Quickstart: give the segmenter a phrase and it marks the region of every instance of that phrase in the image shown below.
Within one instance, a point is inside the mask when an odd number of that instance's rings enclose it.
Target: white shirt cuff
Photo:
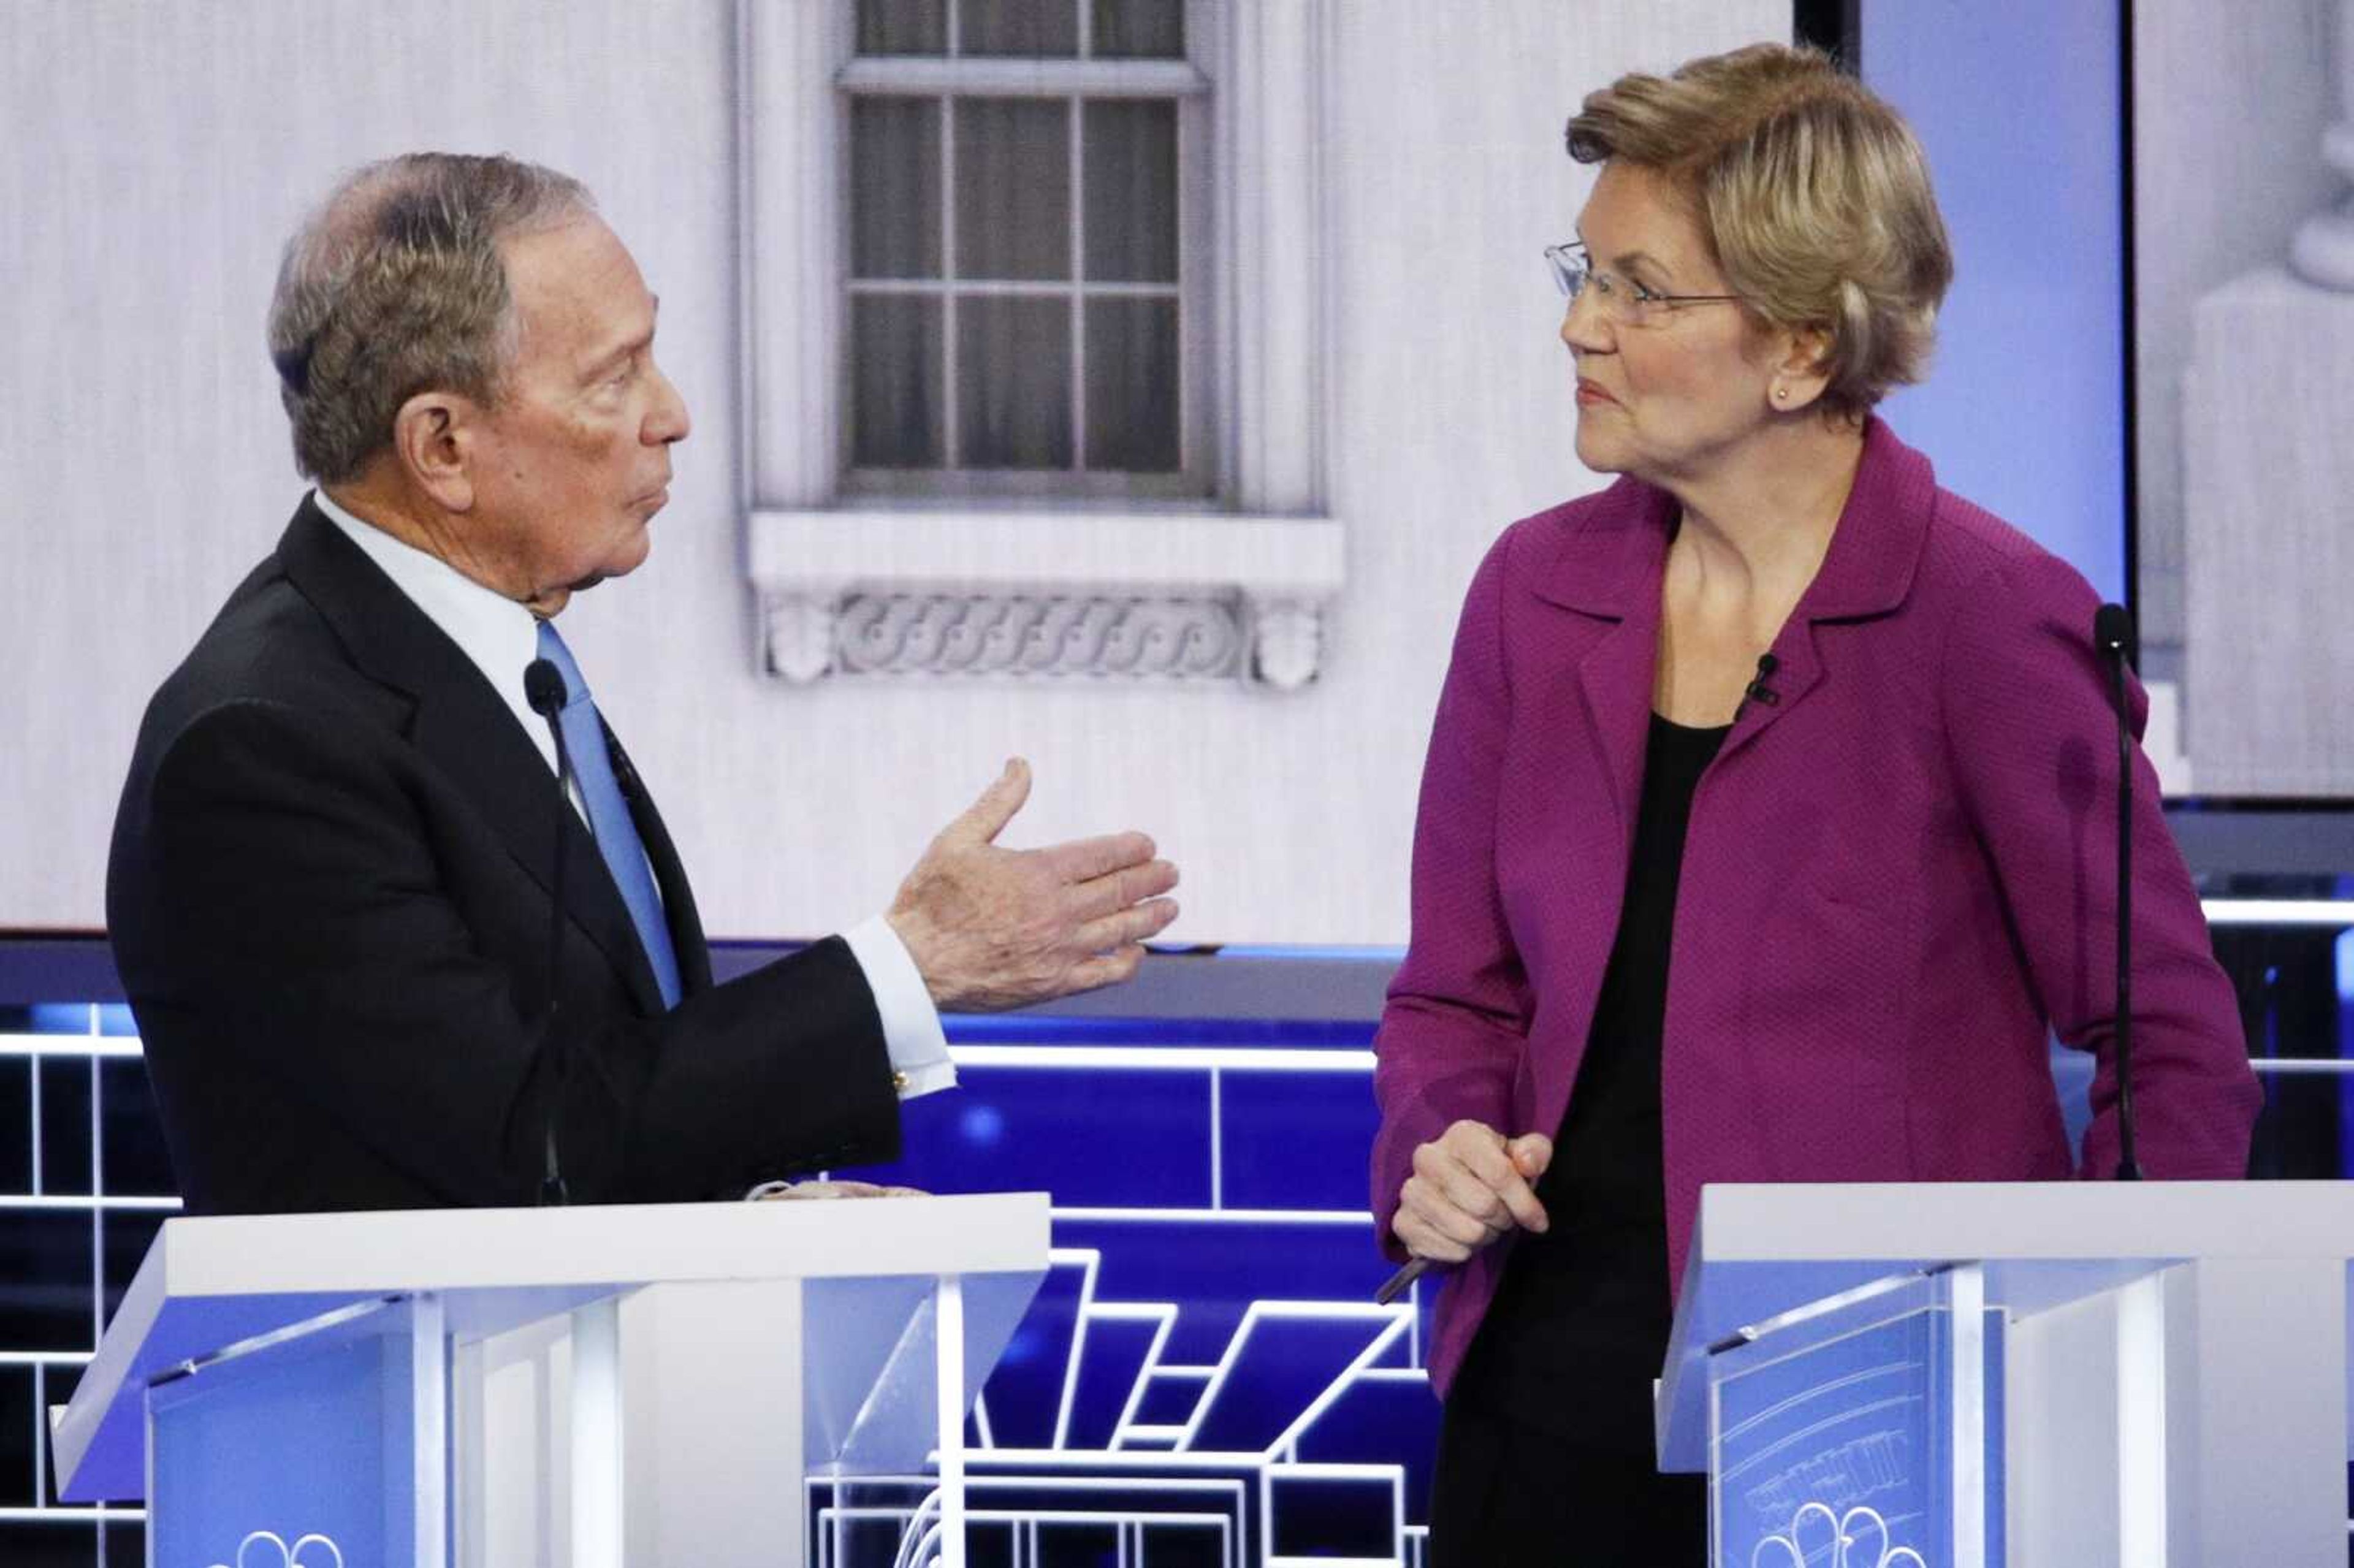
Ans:
[[[870,988],[879,1014],[896,1087],[903,1101],[952,1087],[958,1082],[939,1018],[923,979],[900,938],[884,916],[877,915],[843,934]]]

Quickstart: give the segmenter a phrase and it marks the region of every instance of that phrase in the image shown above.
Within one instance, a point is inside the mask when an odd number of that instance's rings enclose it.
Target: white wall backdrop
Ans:
[[[0,12],[0,257],[10,353],[0,384],[0,927],[97,927],[113,802],[142,704],[247,568],[270,547],[299,494],[260,334],[279,246],[303,209],[349,164],[414,147],[514,152],[586,178],[664,302],[661,355],[697,417],[648,567],[578,601],[565,627],[604,705],[663,803],[716,935],[814,935],[879,908],[926,838],[1018,750],[1034,759],[1040,787],[1013,842],[1141,825],[1184,865],[1179,938],[1355,944],[1402,941],[1414,784],[1460,593],[1482,548],[1511,518],[1598,482],[1571,455],[1569,381],[1540,248],[1566,237],[1590,176],[1563,154],[1559,127],[1582,93],[1621,72],[1788,32],[1787,0],[1335,0],[1327,83],[1331,372],[1326,425],[1330,511],[1346,527],[1349,584],[1331,620],[1321,679],[1290,696],[1228,688],[827,683],[794,690],[756,674],[741,529],[734,5],[726,0],[258,0],[163,6],[130,0],[11,0]]]

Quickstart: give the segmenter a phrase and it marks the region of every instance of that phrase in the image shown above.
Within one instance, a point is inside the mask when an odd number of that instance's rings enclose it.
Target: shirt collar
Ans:
[[[468,577],[443,560],[405,542],[344,508],[322,489],[313,493],[314,503],[475,665],[554,766],[553,743],[525,695],[524,670],[537,655],[537,619],[529,609]]]

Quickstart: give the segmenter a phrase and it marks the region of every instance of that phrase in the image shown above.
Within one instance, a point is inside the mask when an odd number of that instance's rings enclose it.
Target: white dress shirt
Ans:
[[[523,672],[537,656],[537,618],[524,606],[468,577],[445,562],[355,516],[321,490],[313,492],[316,504],[478,668],[545,758],[553,777],[557,766],[554,743],[546,724],[528,706]],[[937,1010],[910,955],[886,919],[878,914],[843,934],[874,995],[900,1097],[907,1099],[955,1086],[956,1077]],[[577,810],[582,806],[576,785],[573,799]]]

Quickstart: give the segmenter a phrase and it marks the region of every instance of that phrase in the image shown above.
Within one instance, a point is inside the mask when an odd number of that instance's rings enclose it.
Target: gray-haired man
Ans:
[[[896,1153],[898,1097],[952,1082],[936,1009],[1010,1007],[1125,979],[1173,912],[1174,870],[1136,832],[1017,853],[991,843],[1029,789],[1018,761],[935,840],[883,917],[716,986],[685,876],[635,768],[599,720],[552,621],[575,592],[642,563],[689,414],[653,357],[657,306],[631,256],[574,180],[508,159],[418,154],[371,166],[343,182],[289,246],[269,327],[299,466],[319,487],[149,707],[116,821],[108,916],[186,1199],[196,1213],[525,1202],[557,1181],[576,1201],[645,1201],[731,1194],[766,1180]],[[557,697],[577,779],[570,810],[556,795],[557,743],[526,696],[525,669],[542,658],[567,674]],[[567,878],[551,994],[551,934],[559,842]]]

